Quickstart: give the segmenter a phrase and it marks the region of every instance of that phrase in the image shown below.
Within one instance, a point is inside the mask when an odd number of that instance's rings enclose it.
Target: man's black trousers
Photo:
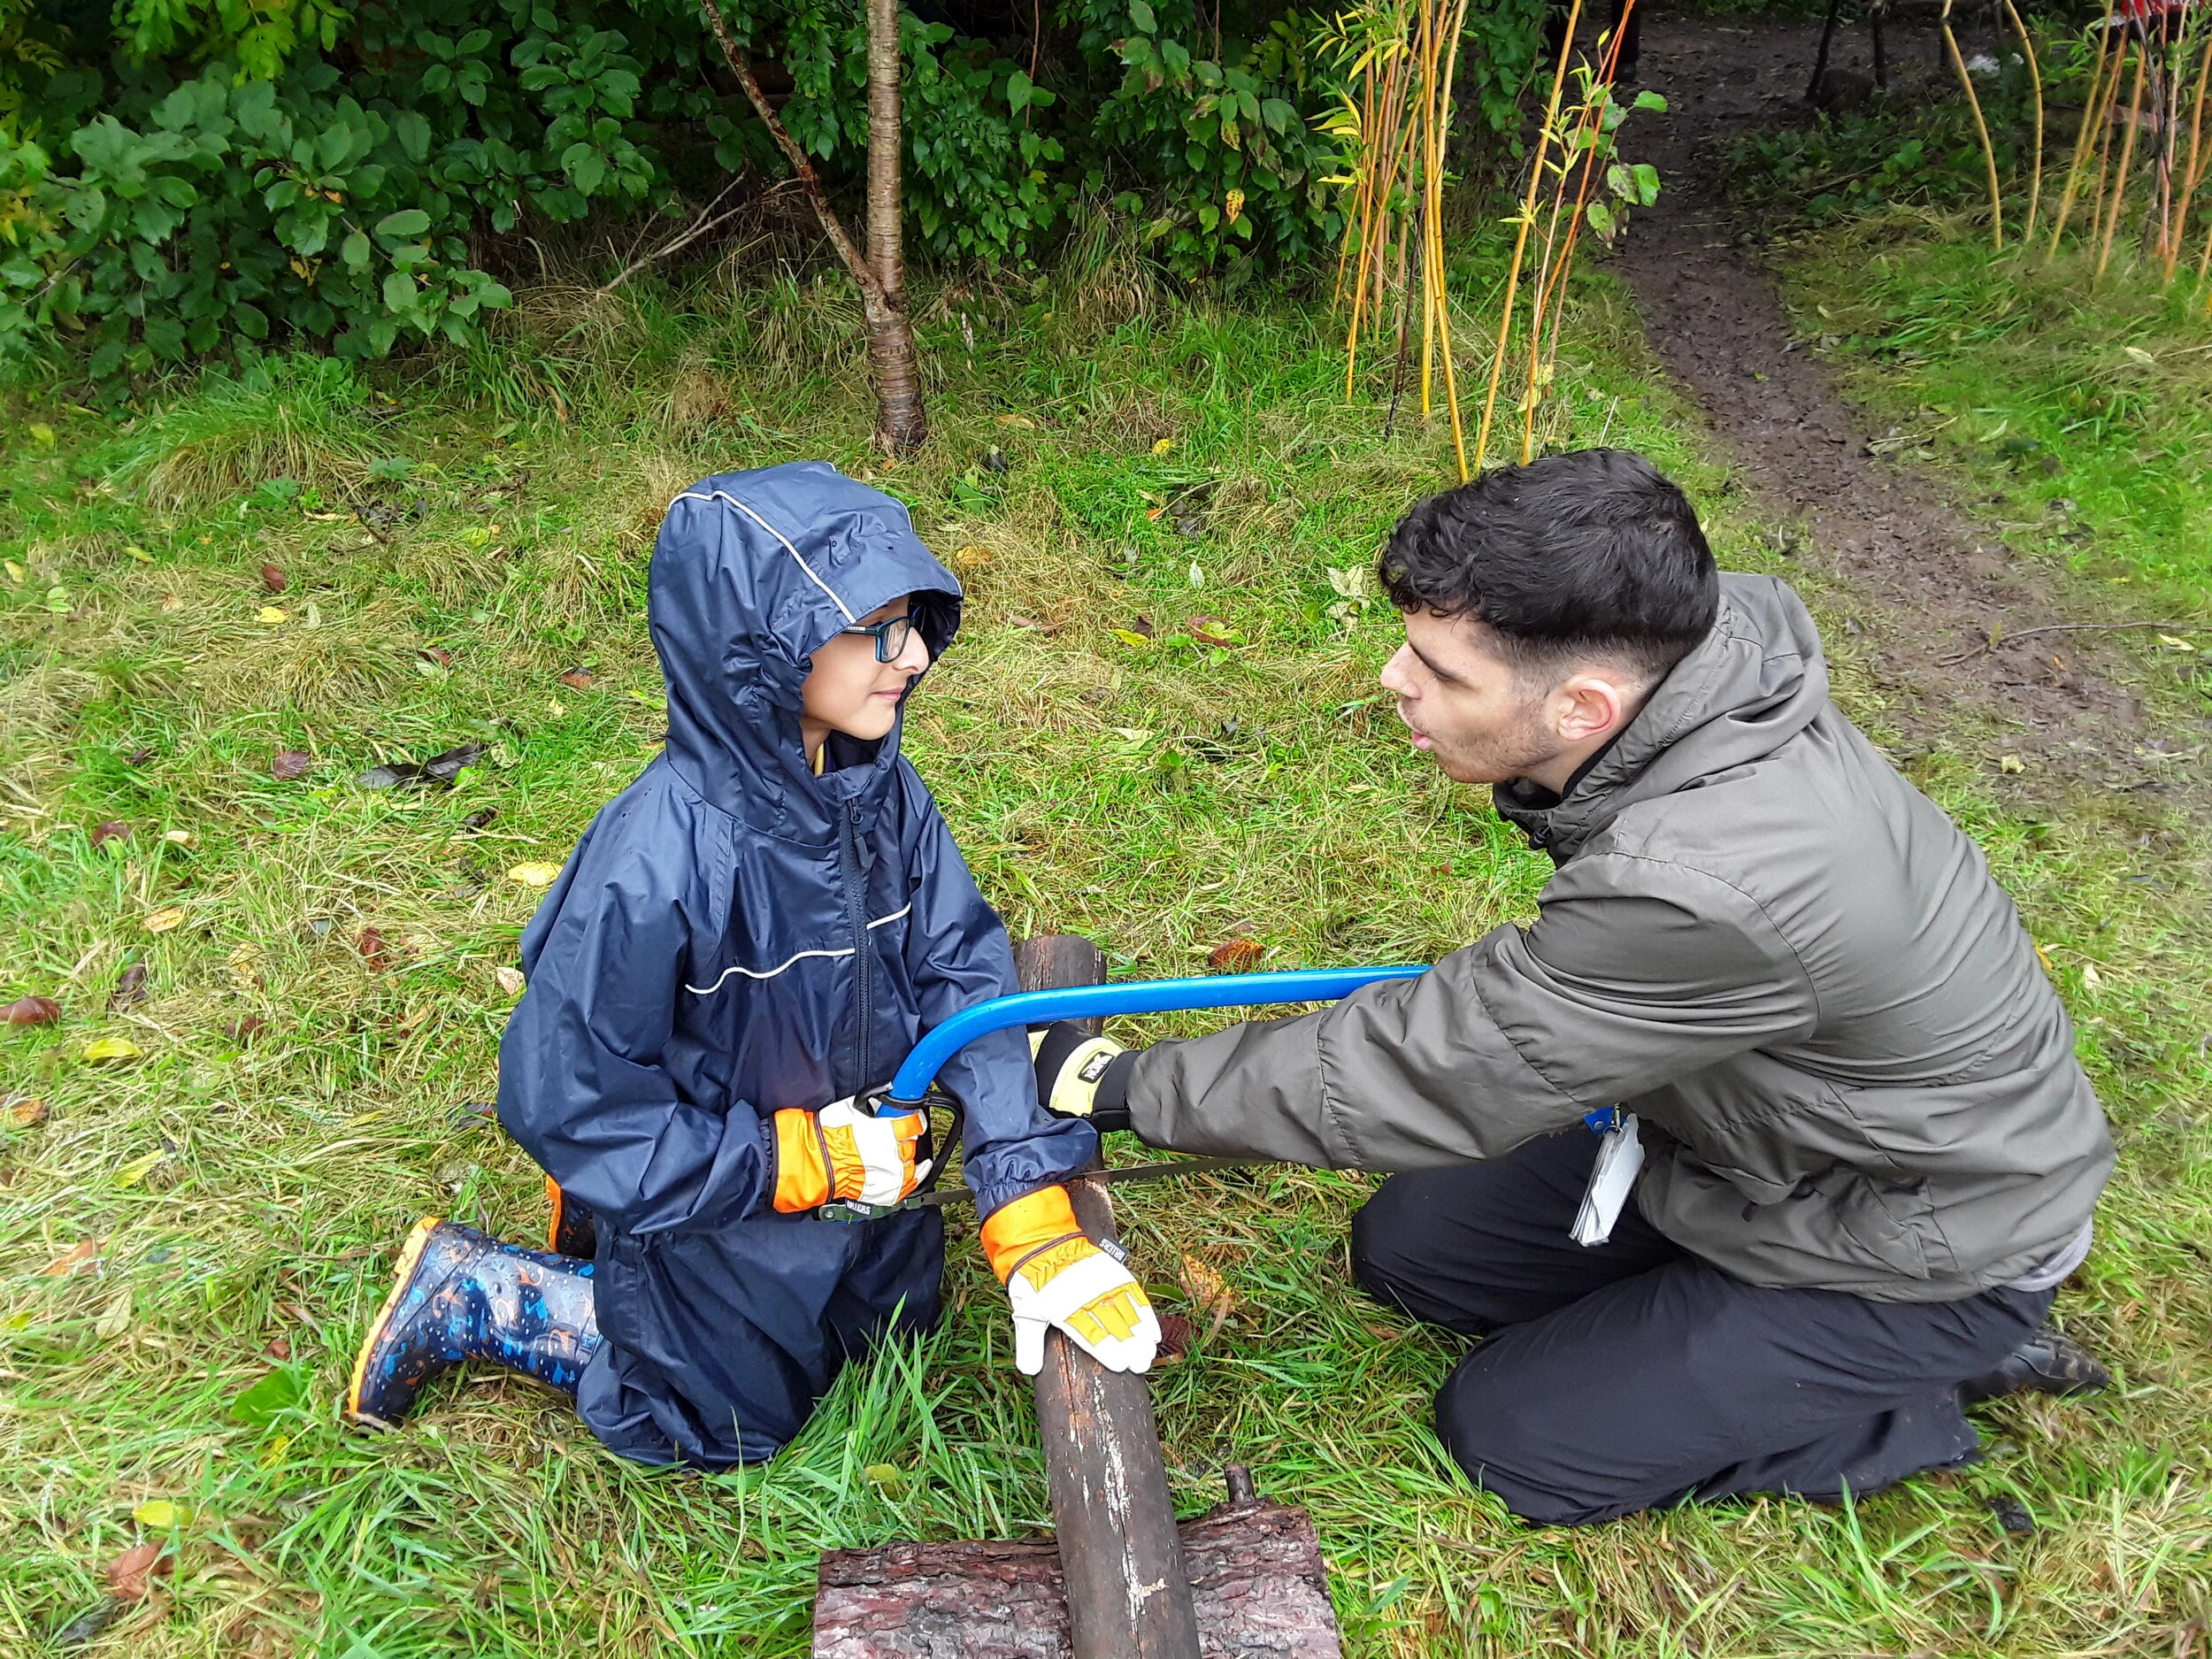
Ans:
[[[1569,1234],[1597,1150],[1599,1137],[1581,1128],[1526,1144],[1501,1160],[1393,1177],[1354,1218],[1353,1271],[1365,1289],[1418,1318],[1482,1339],[1437,1394],[1437,1434],[1467,1474],[1526,1520],[1551,1525],[1594,1523],[1682,1500],[1784,1492],[1827,1500],[1873,1492],[1923,1470],[1970,1460],[1979,1448],[1955,1386],[1993,1367],[2040,1325],[2055,1293],[1996,1289],[1950,1303],[1878,1302],[1841,1292],[1755,1287],[1683,1250],[1642,1220],[1632,1198],[1605,1245],[1582,1248]]]

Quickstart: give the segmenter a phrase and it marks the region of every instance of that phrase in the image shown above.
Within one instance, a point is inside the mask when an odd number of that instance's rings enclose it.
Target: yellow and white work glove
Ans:
[[[999,1208],[984,1222],[980,1234],[987,1256],[1008,1292],[1015,1332],[1015,1363],[1023,1374],[1034,1376],[1043,1368],[1046,1328],[1056,1327],[1110,1371],[1148,1371],[1160,1339],[1160,1325],[1147,1296],[1118,1257],[1094,1243],[1080,1230],[1064,1187],[1045,1187]]]
[[[1055,1116],[1086,1118],[1102,1132],[1130,1128],[1125,1079],[1135,1056],[1113,1040],[1087,1033],[1077,1021],[1058,1021],[1031,1032],[1030,1041],[1041,1104]]]
[[[927,1126],[926,1114],[917,1111],[878,1118],[856,1109],[849,1097],[816,1112],[795,1109],[775,1112],[773,1121],[778,1155],[773,1209],[793,1214],[814,1210],[833,1199],[856,1200],[870,1205],[891,1206],[912,1193],[931,1170],[932,1159],[917,1160],[918,1145]]]

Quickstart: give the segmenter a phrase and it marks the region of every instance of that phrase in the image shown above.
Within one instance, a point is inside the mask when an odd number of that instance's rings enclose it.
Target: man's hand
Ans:
[[[1160,1325],[1144,1292],[1120,1261],[1094,1244],[1081,1232],[1064,1187],[1051,1187],[1032,1193],[994,1211],[983,1225],[980,1236],[993,1267],[1007,1287],[1015,1330],[1015,1362],[1021,1373],[1033,1376],[1043,1368],[1045,1329],[1054,1325],[1110,1371],[1148,1371],[1160,1339]]]
[[[849,1097],[816,1112],[789,1109],[773,1114],[779,1160],[772,1208],[786,1214],[811,1210],[833,1199],[849,1199],[873,1205],[892,1205],[913,1192],[932,1167],[932,1159],[916,1160],[918,1144],[926,1127],[926,1116],[918,1111],[879,1118],[857,1110]]]
[[[1110,1039],[1087,1034],[1076,1021],[1058,1021],[1031,1033],[1031,1044],[1041,1102],[1056,1116],[1087,1118],[1101,1132],[1129,1129],[1130,1118],[1125,1102],[1126,1077],[1135,1055]]]

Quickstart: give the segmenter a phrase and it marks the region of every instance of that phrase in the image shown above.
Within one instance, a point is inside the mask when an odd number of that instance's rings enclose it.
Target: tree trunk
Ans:
[[[928,430],[921,397],[918,357],[904,300],[899,233],[899,147],[897,0],[870,0],[870,81],[869,252],[864,255],[840,222],[810,159],[791,136],[761,89],[749,56],[733,36],[716,0],[702,0],[702,12],[749,101],[794,170],[832,247],[860,289],[874,387],[879,399],[878,441],[890,455],[904,455],[926,442]],[[879,212],[888,221],[888,236],[878,234]],[[884,269],[895,279],[887,285]]]
[[[921,446],[927,435],[918,359],[903,288],[901,167],[902,137],[900,104],[901,57],[899,0],[867,0],[870,135],[866,211],[867,259],[880,288],[880,304],[866,308],[870,357],[879,405],[877,439],[889,453],[900,456]]]

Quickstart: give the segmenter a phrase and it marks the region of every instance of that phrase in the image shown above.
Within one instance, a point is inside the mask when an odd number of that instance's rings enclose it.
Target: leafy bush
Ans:
[[[619,9],[599,0],[371,0],[348,12],[326,1],[123,0],[104,51],[93,53],[21,0],[0,0],[0,356],[62,339],[80,342],[93,376],[109,382],[224,349],[250,362],[273,336],[371,357],[411,341],[478,342],[486,313],[511,303],[494,275],[499,239],[598,215],[682,214],[684,185],[784,166],[719,59],[690,0],[645,0]],[[1284,269],[1330,248],[1341,228],[1329,180],[1341,170],[1341,145],[1316,125],[1333,99],[1333,65],[1315,13],[1225,4],[1202,19],[1195,0],[1058,0],[1026,68],[995,42],[904,13],[907,213],[919,250],[937,257],[1024,264],[1063,228],[1078,197],[1112,196],[1145,219],[1156,257],[1180,276]],[[767,67],[789,75],[785,122],[840,188],[865,172],[865,22],[849,0],[742,0],[725,16]],[[1503,127],[1529,63],[1540,0],[1517,0],[1483,22],[1464,58],[1486,119]]]

